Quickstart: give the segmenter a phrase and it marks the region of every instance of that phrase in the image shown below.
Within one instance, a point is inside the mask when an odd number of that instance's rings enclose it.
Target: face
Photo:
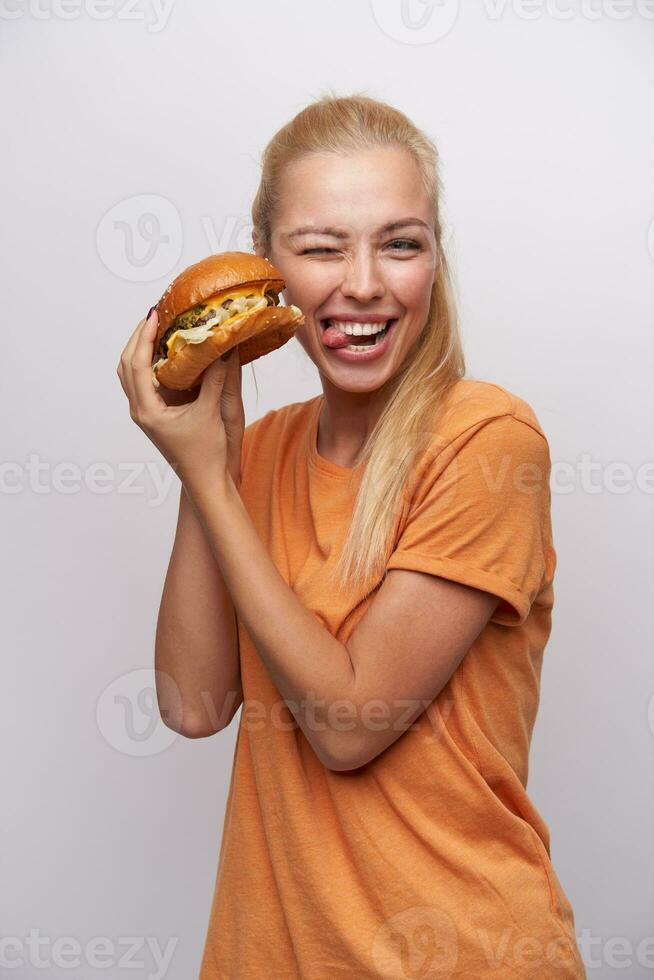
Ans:
[[[426,322],[437,263],[437,249],[433,228],[433,210],[412,156],[403,148],[385,147],[349,154],[324,153],[308,155],[288,166],[282,177],[279,206],[272,230],[272,241],[267,254],[285,277],[284,300],[300,307],[306,320],[295,335],[322,375],[339,388],[353,392],[375,391],[396,373]]]

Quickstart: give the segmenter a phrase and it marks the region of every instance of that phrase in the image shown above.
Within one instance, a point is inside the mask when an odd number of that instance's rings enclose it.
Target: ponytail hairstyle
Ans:
[[[433,443],[447,390],[466,374],[452,281],[443,246],[440,213],[441,186],[438,151],[432,140],[396,108],[359,93],[348,97],[325,95],[304,108],[272,137],[263,154],[260,184],[252,205],[253,237],[269,254],[278,203],[279,179],[285,166],[311,152],[350,153],[375,147],[402,146],[413,156],[433,205],[433,224],[437,253],[437,264],[426,323],[395,375],[384,384],[388,396],[383,411],[357,455],[355,470],[367,462],[355,501],[352,520],[339,559],[332,571],[332,585],[345,590],[364,588],[367,595],[386,574],[386,564],[393,549],[396,518],[410,498],[409,487],[422,453]]]

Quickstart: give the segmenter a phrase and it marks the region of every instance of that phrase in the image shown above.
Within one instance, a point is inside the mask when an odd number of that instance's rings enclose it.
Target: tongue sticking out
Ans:
[[[322,341],[325,346],[331,348],[338,348],[345,347],[354,342],[354,338],[343,333],[336,327],[331,324],[322,329]]]
[[[336,326],[330,325],[322,329],[322,341],[325,346],[333,349],[338,348],[355,345],[368,345],[372,346],[375,342],[375,337],[372,335],[366,335],[358,336],[343,334]]]

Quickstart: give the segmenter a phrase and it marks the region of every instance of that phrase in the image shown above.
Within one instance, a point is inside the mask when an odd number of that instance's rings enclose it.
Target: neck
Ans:
[[[321,373],[324,401],[318,424],[317,443],[318,453],[336,464],[347,467],[355,467],[357,455],[379,418],[388,400],[390,393],[387,386],[370,392],[348,392],[336,386]]]

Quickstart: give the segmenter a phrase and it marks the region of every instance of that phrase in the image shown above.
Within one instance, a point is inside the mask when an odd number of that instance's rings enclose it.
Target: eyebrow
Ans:
[[[288,234],[288,239],[310,233],[328,235],[342,240],[348,237],[349,233],[332,227],[319,227],[307,225],[299,228]],[[417,217],[411,217],[388,223],[377,230],[378,234],[394,231],[413,225],[419,225],[429,230],[429,225],[421,219]]]

